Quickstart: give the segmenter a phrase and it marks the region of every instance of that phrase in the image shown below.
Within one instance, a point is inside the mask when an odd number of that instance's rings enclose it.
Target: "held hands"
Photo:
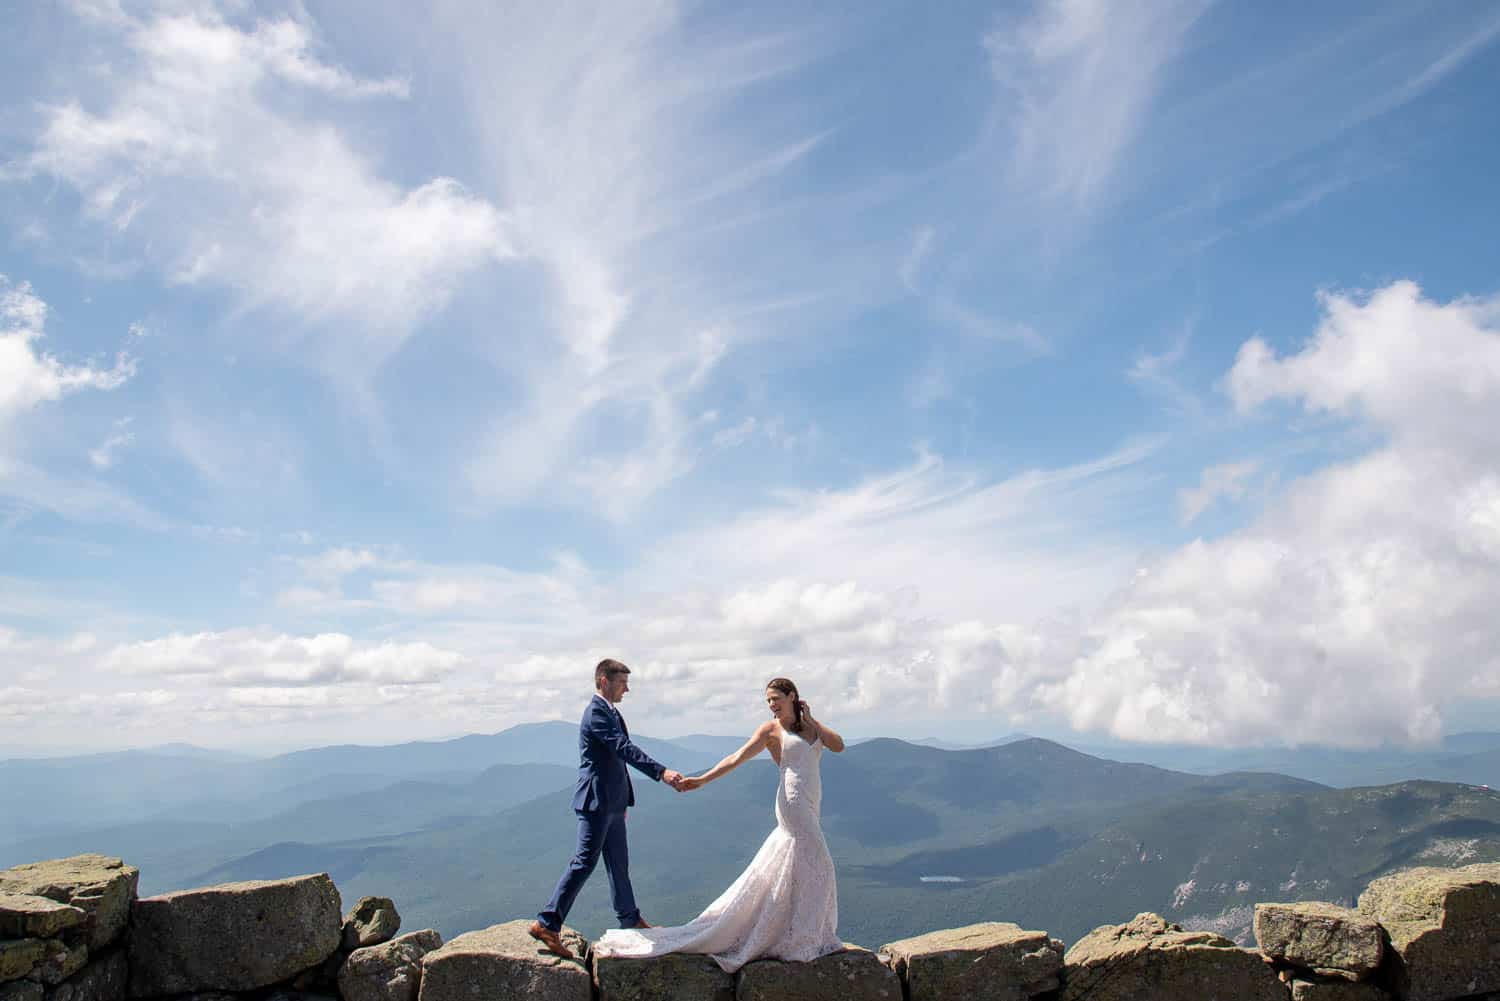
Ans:
[[[686,777],[674,770],[668,769],[662,773],[662,780],[678,792],[688,792],[699,788],[705,783],[701,777]]]

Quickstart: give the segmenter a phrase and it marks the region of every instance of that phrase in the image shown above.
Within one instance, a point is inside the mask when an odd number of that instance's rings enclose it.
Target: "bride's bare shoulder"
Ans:
[[[761,743],[766,747],[774,761],[779,765],[780,761],[780,728],[776,720],[771,720],[758,727],[752,739]]]

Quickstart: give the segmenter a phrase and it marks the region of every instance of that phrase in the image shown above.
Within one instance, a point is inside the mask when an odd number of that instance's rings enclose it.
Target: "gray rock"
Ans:
[[[722,970],[710,956],[684,953],[642,958],[593,955],[593,974],[600,1001],[733,1001],[735,994],[735,977]]]
[[[95,958],[80,972],[48,991],[47,1001],[124,1001],[128,982],[128,963],[125,949],[116,949],[105,955]]]
[[[389,898],[367,896],[361,898],[355,906],[343,919],[341,947],[348,952],[389,941],[398,933],[401,923],[399,914],[394,904]]]
[[[1292,1001],[1389,1001],[1389,995],[1368,981],[1354,983],[1346,979],[1316,980],[1294,979],[1290,984]]]
[[[786,962],[775,960],[758,960],[741,968],[735,994],[736,1001],[872,1001],[903,1001],[902,984],[895,972],[872,952],[847,944],[846,949],[808,962]]]
[[[96,951],[102,950],[118,938],[129,921],[131,905],[136,896],[139,874],[135,867],[124,864],[120,859],[94,854],[85,854],[66,858],[26,864],[0,871],[0,893],[40,896],[82,909],[88,917],[85,923],[87,946]]]
[[[1324,974],[1340,976],[1352,980],[1366,979],[1380,966],[1384,951],[1384,935],[1379,924],[1371,918],[1354,910],[1322,902],[1309,901],[1293,903],[1258,903],[1254,908],[1254,934],[1262,953],[1275,959]]]
[[[32,894],[0,893],[0,937],[11,938],[39,937],[44,938],[54,937],[63,931],[84,924],[88,915],[80,908]]]
[[[49,986],[55,986],[83,969],[89,958],[89,947],[81,941],[76,944],[70,944],[54,938],[47,941],[47,954],[43,960],[38,963],[30,975],[31,978]]]
[[[269,881],[248,881],[175,892],[138,900],[133,908],[129,958],[131,966],[130,993],[133,998],[199,991],[245,991],[275,984],[320,963],[337,949],[340,938],[340,899],[336,888],[326,873]]]
[[[1359,912],[1379,922],[1387,931],[1393,956],[1391,979],[1397,996],[1410,1001],[1435,1001],[1500,990],[1500,863],[1484,863],[1452,869],[1416,868],[1373,880],[1359,899]]]
[[[339,993],[344,1001],[416,1001],[420,986],[423,956],[442,946],[441,936],[434,930],[426,929],[407,934],[384,943],[357,949],[348,956],[337,975]]]
[[[959,996],[976,1001],[1017,1001],[1056,989],[1063,962],[1063,942],[1049,937],[1046,932],[1025,930],[1012,923],[992,922],[933,932],[883,945],[880,950],[900,979],[907,984],[910,1001],[930,1001]]]
[[[0,984],[0,1001],[44,1001],[45,990],[40,983],[24,979]]]
[[[0,940],[0,982],[16,980],[27,976],[49,955],[48,940],[40,939],[15,939],[11,940]]]
[[[592,1001],[592,979],[585,963],[588,944],[576,931],[565,927],[561,937],[578,958],[566,960],[548,953],[527,932],[530,920],[517,920],[462,934],[423,957],[419,1001],[531,1001],[540,997],[552,1001]]]
[[[1240,949],[1226,938],[1210,932],[1188,932],[1152,913],[1142,913],[1126,924],[1101,926],[1068,949],[1064,960],[1062,1001],[1135,1001],[1144,997],[1156,1001],[1287,1001],[1287,988],[1259,953]]]

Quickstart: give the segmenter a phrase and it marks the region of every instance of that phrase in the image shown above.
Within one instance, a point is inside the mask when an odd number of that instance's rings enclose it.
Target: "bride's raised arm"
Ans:
[[[732,754],[727,756],[702,775],[684,779],[683,784],[685,790],[695,789],[725,774],[744,762],[756,756],[767,747],[771,733],[777,722],[773,720],[760,726],[741,748]]]
[[[815,739],[821,739],[826,749],[836,753],[842,752],[845,748],[845,743],[842,737],[834,730],[816,719],[805,701],[801,701],[801,705],[805,722],[815,729]]]

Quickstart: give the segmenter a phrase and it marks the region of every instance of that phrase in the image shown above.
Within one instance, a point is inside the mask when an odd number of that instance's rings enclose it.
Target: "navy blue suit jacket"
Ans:
[[[585,709],[580,726],[580,769],[572,806],[576,811],[618,813],[635,804],[633,788],[625,767],[627,763],[659,782],[666,768],[632,743],[622,719],[607,700],[596,694]]]

